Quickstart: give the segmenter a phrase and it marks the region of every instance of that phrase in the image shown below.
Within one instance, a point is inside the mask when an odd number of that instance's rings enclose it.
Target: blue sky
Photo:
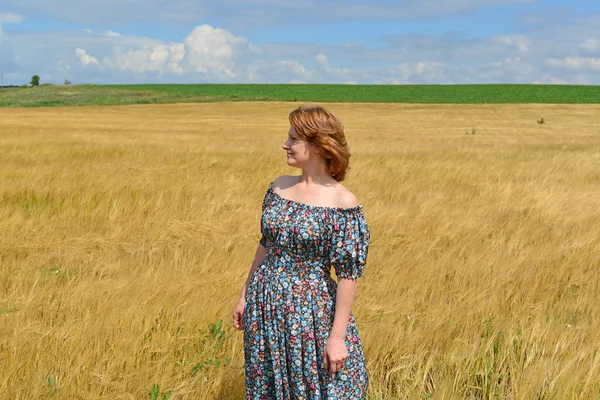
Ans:
[[[26,84],[34,73],[40,75],[43,82],[62,83],[66,78],[75,83],[151,83],[156,82],[189,83],[352,83],[356,84],[459,83],[493,83],[600,84],[600,2],[543,0],[306,0],[299,2],[268,0],[105,0],[43,0],[0,0],[0,66],[7,84]]]

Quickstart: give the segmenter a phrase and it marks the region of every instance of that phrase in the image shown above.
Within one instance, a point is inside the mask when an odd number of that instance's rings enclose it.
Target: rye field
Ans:
[[[299,102],[233,102],[220,103],[43,108],[0,108],[0,398],[7,399],[244,399],[243,333],[232,328],[231,316],[260,238],[260,206],[269,182],[278,175],[299,173],[287,165],[282,145],[289,129],[287,115]],[[508,104],[456,105],[330,103],[328,107],[342,119],[353,155],[346,185],[363,204],[372,235],[368,263],[353,305],[367,360],[370,399],[600,399],[600,107],[596,105]]]

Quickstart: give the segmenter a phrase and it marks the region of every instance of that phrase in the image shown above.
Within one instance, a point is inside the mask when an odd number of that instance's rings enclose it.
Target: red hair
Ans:
[[[289,120],[291,125],[302,139],[318,148],[325,159],[327,164],[327,171],[336,181],[340,182],[344,180],[349,167],[349,159],[351,155],[346,139],[343,125],[339,119],[325,108],[320,106],[309,107],[301,106],[289,114]]]

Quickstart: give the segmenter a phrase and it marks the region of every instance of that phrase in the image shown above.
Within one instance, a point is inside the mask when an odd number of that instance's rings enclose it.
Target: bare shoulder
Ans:
[[[337,201],[340,205],[340,207],[347,208],[352,208],[360,205],[360,203],[356,196],[349,190],[345,187],[341,187],[338,192]]]
[[[281,175],[273,180],[273,185],[271,185],[275,188],[286,188],[292,185],[293,181],[296,177],[289,175]]]

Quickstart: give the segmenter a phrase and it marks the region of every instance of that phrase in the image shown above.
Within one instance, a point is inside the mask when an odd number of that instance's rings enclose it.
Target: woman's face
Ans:
[[[288,165],[300,168],[306,167],[314,153],[314,146],[304,141],[295,130],[292,125],[289,130],[287,140],[282,147],[287,152],[287,161]]]

